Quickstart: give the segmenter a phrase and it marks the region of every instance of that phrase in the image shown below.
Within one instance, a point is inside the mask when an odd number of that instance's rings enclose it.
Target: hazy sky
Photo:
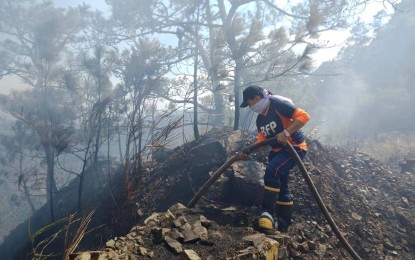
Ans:
[[[109,11],[109,7],[108,6],[105,2],[105,0],[55,0],[51,2],[53,2],[57,5],[66,6],[77,6],[83,3],[87,3],[86,4],[91,6],[95,9],[98,9],[103,11],[104,12]]]
[[[94,9],[102,10],[104,13],[110,11],[109,7],[105,2],[105,0],[54,0],[52,1],[55,5],[60,6],[64,6],[62,7],[70,6],[75,7],[83,3],[85,3],[90,6]],[[9,77],[4,77],[0,79],[0,94],[8,94],[10,90],[11,89],[15,89],[19,90],[24,88],[24,84],[17,77],[13,76],[7,76]]]
[[[319,66],[322,62],[333,59],[335,58],[340,50],[344,45],[349,35],[349,30],[342,31],[336,30],[338,31],[330,31],[326,32],[320,37],[319,42],[329,42],[331,47],[329,48],[319,50],[313,57],[315,60],[315,66]],[[85,3],[95,9],[101,10],[104,14],[110,12],[110,8],[105,2],[105,0],[53,0],[54,3],[59,6],[70,6],[74,7],[79,5]],[[23,85],[20,80],[15,77],[5,77],[0,80],[0,94],[8,94],[10,89],[22,89]],[[364,12],[362,12],[361,17],[365,22],[371,22],[373,17],[380,9],[385,7],[382,3],[378,3],[375,1],[369,4],[368,4]],[[393,12],[392,8],[389,8],[388,13],[392,13]],[[166,45],[170,45],[167,42]]]

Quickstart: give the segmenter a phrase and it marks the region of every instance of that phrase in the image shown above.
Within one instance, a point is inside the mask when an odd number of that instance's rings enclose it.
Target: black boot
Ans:
[[[275,204],[278,196],[278,192],[272,191],[265,189],[264,188],[263,204],[262,209],[262,213],[258,221],[258,224],[259,228],[264,229],[272,229],[275,227],[274,222]]]
[[[282,205],[277,203],[276,208],[276,212],[278,224],[278,231],[284,232],[288,232],[288,229],[292,222],[292,205]],[[284,202],[282,203],[286,203],[288,202]],[[287,203],[291,203],[293,202],[289,202]]]

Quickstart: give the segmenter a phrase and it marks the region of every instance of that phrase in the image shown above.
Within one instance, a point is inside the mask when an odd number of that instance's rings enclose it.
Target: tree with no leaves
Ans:
[[[18,120],[25,123],[32,131],[38,135],[43,152],[47,167],[46,182],[47,199],[50,205],[51,220],[54,221],[53,200],[53,195],[58,189],[55,180],[55,162],[56,154],[61,147],[60,133],[69,127],[74,117],[70,104],[66,105],[70,100],[65,99],[65,90],[62,86],[63,55],[68,44],[74,41],[74,37],[81,27],[79,11],[72,9],[65,10],[56,8],[49,2],[41,3],[34,3],[30,1],[20,0],[22,1],[0,1],[0,30],[4,39],[0,44],[0,67],[3,74],[14,75],[20,78],[28,88],[21,92],[14,92],[10,95],[2,97],[2,104],[7,112]]]
[[[138,38],[148,34],[169,34],[178,36],[178,48],[184,50],[191,50],[191,46],[196,46],[202,62],[204,71],[211,79],[210,90],[215,91],[221,79],[232,79],[233,93],[226,93],[234,97],[234,130],[239,128],[240,114],[239,110],[240,96],[243,88],[252,83],[259,83],[291,73],[297,75],[308,71],[311,66],[310,54],[314,47],[324,47],[315,45],[315,40],[321,32],[346,27],[353,21],[353,15],[361,11],[367,1],[350,0],[346,1],[319,1],[313,0],[296,2],[296,3],[266,0],[210,1],[154,1],[150,2],[126,0],[114,1],[106,1],[112,8],[114,20],[121,26],[129,29],[130,34],[122,37],[118,33],[117,38]],[[293,51],[294,47],[300,45],[305,46],[303,53],[297,54]],[[193,19],[199,11],[199,19]],[[221,106],[217,99],[216,105]]]

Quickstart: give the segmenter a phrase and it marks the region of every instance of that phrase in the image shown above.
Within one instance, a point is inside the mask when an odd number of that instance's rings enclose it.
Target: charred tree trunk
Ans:
[[[195,140],[199,140],[198,118],[198,99],[197,101],[198,95],[198,55],[199,57],[197,45],[195,43],[195,47],[194,49],[195,53],[194,64],[194,76],[193,74],[194,80],[194,85],[193,83],[194,89],[193,103],[194,121],[193,125],[194,131],[194,136]],[[196,43],[199,41],[198,30],[198,26],[200,9],[198,5],[197,10],[196,23],[195,28],[195,41]]]
[[[233,130],[238,130],[239,128],[240,114],[240,109],[239,104],[240,106],[240,97],[241,93],[240,89],[242,84],[241,76],[241,72],[243,65],[243,63],[242,58],[237,58],[239,59],[236,59],[235,73],[234,86],[235,106],[235,111],[234,126]]]
[[[47,171],[46,185],[47,195],[47,203],[48,201],[50,207],[50,211],[51,221],[54,222],[54,193],[58,192],[57,191],[57,188],[56,183],[54,177],[55,156],[54,149],[51,144],[46,144],[44,147],[46,155]]]

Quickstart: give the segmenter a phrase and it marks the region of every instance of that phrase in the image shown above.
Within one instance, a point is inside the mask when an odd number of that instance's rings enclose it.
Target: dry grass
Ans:
[[[375,158],[387,164],[397,164],[401,161],[409,154],[415,152],[415,133],[406,134],[402,133],[392,133],[390,134],[381,134],[369,139],[366,139],[365,141],[358,144],[358,148],[362,151]]]
[[[76,218],[74,213],[69,216],[64,218],[63,218],[43,227],[30,236],[32,244],[32,251],[33,259],[39,260],[44,259],[55,258],[63,255],[62,259],[69,259],[69,255],[73,253],[77,248],[84,237],[89,231],[87,231],[88,226],[92,219],[92,217],[96,210],[93,210],[81,218]],[[64,235],[64,247],[63,252],[57,252],[46,254],[44,252],[53,242],[62,237]],[[35,242],[36,238],[39,238],[39,236],[57,227],[57,231],[52,234],[38,243]]]

